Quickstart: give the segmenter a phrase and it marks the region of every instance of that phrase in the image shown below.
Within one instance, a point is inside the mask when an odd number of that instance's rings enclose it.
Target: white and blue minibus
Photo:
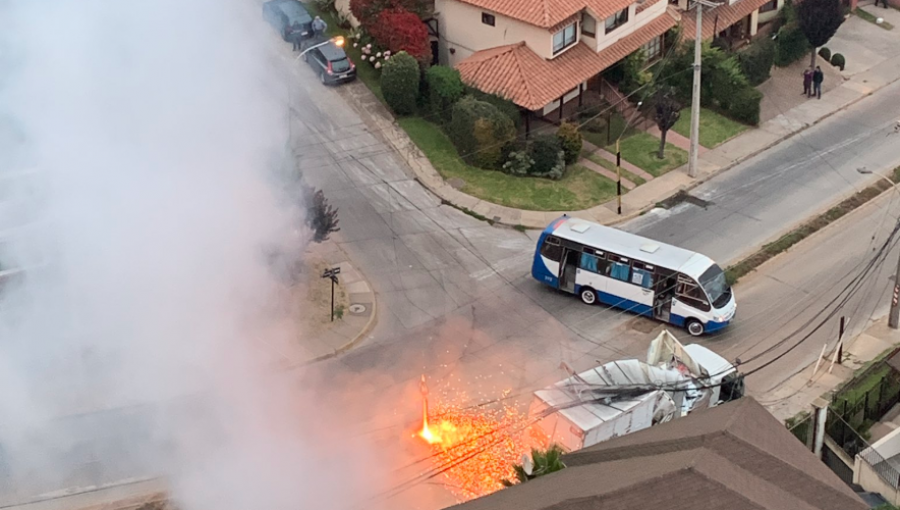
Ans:
[[[579,295],[583,302],[590,305],[600,303],[630,311],[684,328],[693,336],[724,329],[734,317],[736,306],[735,297],[722,269],[706,256],[592,222],[563,215],[551,223],[540,235],[533,261],[532,276],[541,282],[562,291]]]

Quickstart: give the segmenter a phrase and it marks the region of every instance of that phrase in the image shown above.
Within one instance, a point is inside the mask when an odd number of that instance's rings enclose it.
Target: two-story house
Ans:
[[[678,23],[680,16],[676,8],[663,0],[435,0],[435,11],[441,26],[441,60],[457,68],[467,84],[508,98],[524,109],[546,117],[562,104],[580,97],[585,89],[598,86],[598,74],[643,46],[649,59],[662,54],[664,34]]]
[[[435,0],[435,15],[440,23],[440,61],[458,69],[466,83],[484,91],[507,97],[522,108],[538,116],[555,118],[560,106],[581,97],[585,90],[601,88],[600,73],[640,48],[644,48],[647,58],[653,59],[663,55],[666,31],[681,22],[684,39],[693,40],[696,32],[693,11],[686,11],[689,0]],[[772,19],[785,0],[723,0],[720,6],[704,12],[703,39],[719,36],[735,43],[741,43],[756,34],[760,24]]]

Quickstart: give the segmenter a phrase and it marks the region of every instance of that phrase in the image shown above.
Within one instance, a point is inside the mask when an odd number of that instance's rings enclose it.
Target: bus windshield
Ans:
[[[719,308],[727,304],[731,296],[731,289],[727,282],[725,274],[718,265],[714,264],[699,277],[699,282],[708,295],[712,302],[714,307]]]

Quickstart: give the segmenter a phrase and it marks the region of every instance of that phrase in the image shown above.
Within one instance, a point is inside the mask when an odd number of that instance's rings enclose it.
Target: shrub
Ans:
[[[503,172],[511,175],[522,176],[529,175],[535,163],[535,162],[526,149],[521,151],[511,151],[507,160],[502,167]]]
[[[511,120],[498,109],[489,103],[477,100],[472,97],[464,97],[453,106],[451,120],[447,128],[448,134],[465,162],[474,166],[490,169],[500,168],[508,146],[515,138],[516,132]]]
[[[350,0],[350,11],[354,16],[367,30],[374,24],[378,22],[379,15],[382,11],[390,9],[400,9],[412,12],[417,14],[421,14],[422,3],[421,0]]]
[[[558,129],[556,135],[560,143],[561,148],[564,153],[564,159],[566,164],[573,164],[579,159],[583,144],[583,138],[576,125],[567,122],[563,122]]]
[[[531,175],[539,177],[545,177],[553,179],[558,179],[562,177],[565,171],[565,165],[564,152],[557,137],[550,135],[542,135],[534,138],[530,146],[529,153],[534,162],[531,168]]]
[[[818,54],[820,56],[826,61],[830,61],[831,59],[831,52],[829,48],[824,46],[819,49]]]
[[[749,47],[743,51],[739,52],[736,56],[741,69],[749,84],[755,86],[760,84],[767,80],[770,76],[771,67],[774,63],[776,48],[775,42],[766,37],[755,40]]]
[[[522,118],[521,112],[518,106],[511,101],[503,97],[493,94],[486,93],[474,88],[468,87],[466,93],[472,96],[477,100],[486,102],[494,106],[507,116],[513,123],[517,130],[521,126]]]
[[[729,106],[725,113],[735,120],[752,125],[759,125],[760,105],[763,95],[756,89],[750,86],[733,91]]]
[[[834,66],[839,68],[842,72],[844,70],[846,62],[843,55],[839,53],[834,53],[836,54],[832,55],[830,63]]]
[[[459,72],[455,69],[444,66],[432,66],[426,72],[424,81],[427,85],[428,103],[429,109],[435,120],[439,119],[445,123],[451,119],[451,109],[454,104],[461,99],[465,91]]]
[[[651,82],[653,78],[652,73],[644,69],[647,60],[645,50],[639,49],[628,56],[623,60],[623,78],[619,86],[622,93],[629,96],[639,90],[646,91],[643,87]],[[635,101],[641,100],[645,94],[639,92]]]
[[[781,67],[785,67],[807,55],[810,49],[809,44],[805,36],[797,24],[790,24],[782,27],[777,34],[776,41],[775,65]]]
[[[378,15],[376,23],[369,23],[367,27],[368,32],[380,47],[385,48],[393,53],[404,51],[421,62],[427,62],[431,56],[431,52],[427,28],[418,15],[400,8],[382,10]]]
[[[408,115],[415,112],[419,89],[420,74],[419,65],[413,57],[403,51],[392,56],[382,67],[381,82],[382,90],[385,101],[397,115]]]

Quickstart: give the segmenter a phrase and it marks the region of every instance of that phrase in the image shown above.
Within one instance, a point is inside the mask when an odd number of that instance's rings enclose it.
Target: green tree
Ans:
[[[562,122],[558,129],[556,135],[559,140],[562,149],[564,153],[565,163],[571,165],[578,161],[583,145],[583,138],[576,125],[568,122]]]
[[[802,0],[797,9],[797,17],[800,29],[811,46],[810,66],[815,67],[816,48],[824,46],[835,34],[844,21],[844,17],[839,0]]]
[[[560,446],[554,444],[545,450],[531,449],[531,459],[526,458],[524,464],[531,464],[531,466],[517,464],[513,466],[515,473],[515,481],[504,479],[500,481],[504,486],[509,487],[519,483],[524,483],[543,475],[562,470],[566,467],[562,459],[563,451]]]
[[[384,98],[390,108],[398,115],[409,115],[415,112],[419,92],[420,72],[419,65],[415,58],[404,52],[399,52],[391,57],[383,66],[381,77],[381,85]]]
[[[500,169],[509,146],[515,139],[517,133],[511,119],[491,104],[468,96],[460,100],[453,106],[451,119],[447,127],[447,133],[459,152],[463,160],[471,165],[488,169]]]
[[[674,97],[674,92],[670,89],[660,89],[656,96],[655,115],[655,120],[661,133],[660,140],[660,144],[657,156],[660,159],[664,159],[665,155],[664,153],[666,142],[667,133],[675,124],[679,119],[682,106]]]
[[[425,73],[425,80],[427,84],[429,106],[433,117],[445,122],[450,120],[452,106],[465,94],[465,87],[457,70],[446,66],[431,66]]]

